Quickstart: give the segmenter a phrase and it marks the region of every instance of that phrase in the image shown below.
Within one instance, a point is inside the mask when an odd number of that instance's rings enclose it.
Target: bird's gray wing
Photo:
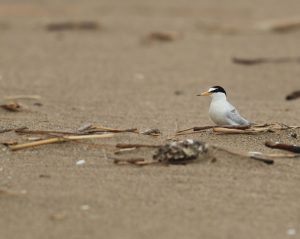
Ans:
[[[231,108],[231,110],[227,112],[226,117],[230,124],[233,125],[249,125],[250,123],[250,122],[243,118],[234,107],[232,110]]]

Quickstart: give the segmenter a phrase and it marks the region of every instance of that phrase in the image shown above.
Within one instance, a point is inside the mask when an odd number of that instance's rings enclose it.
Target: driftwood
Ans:
[[[300,128],[300,126],[289,126],[284,124],[278,123],[271,123],[269,124],[260,124],[241,126],[212,126],[194,127],[183,130],[178,131],[175,135],[175,137],[177,136],[198,133],[205,130],[212,129],[214,133],[223,134],[254,134],[270,132],[274,132],[279,130],[283,130]]]
[[[295,153],[300,153],[300,146],[291,145],[289,144],[283,144],[283,143],[267,141],[266,143],[265,141],[265,146],[266,146],[273,149],[279,149],[284,150]]]
[[[114,136],[114,134],[102,134],[100,135],[73,135],[58,137],[40,140],[33,142],[31,142],[20,144],[9,146],[10,149],[14,151],[27,148],[30,148],[42,145],[57,143],[65,142],[75,140],[93,139],[100,138],[109,138]]]

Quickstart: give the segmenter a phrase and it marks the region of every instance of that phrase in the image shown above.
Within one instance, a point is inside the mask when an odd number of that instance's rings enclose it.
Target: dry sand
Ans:
[[[231,57],[265,57],[300,56],[300,31],[278,34],[252,30],[250,26],[265,20],[299,16],[300,2],[296,0],[232,1],[178,1],[168,0],[151,2],[138,0],[88,1],[34,1],[1,1],[0,2],[0,95],[39,94],[42,98],[42,106],[34,106],[30,100],[21,101],[30,107],[29,111],[14,113],[1,110],[1,128],[26,126],[32,129],[74,130],[88,121],[110,127],[146,129],[156,127],[164,133],[163,137],[157,138],[127,134],[118,135],[112,140],[94,140],[93,143],[162,143],[178,129],[211,124],[207,114],[209,99],[196,97],[196,94],[212,85],[221,85],[227,90],[231,102],[237,106],[242,115],[251,120],[260,123],[276,121],[292,125],[299,124],[300,100],[285,102],[285,95],[300,88],[300,63],[265,64],[250,66],[237,65],[231,62]],[[300,232],[300,161],[289,159],[279,159],[271,166],[249,160],[218,153],[216,163],[193,164],[184,166],[154,167],[117,166],[105,158],[103,148],[90,148],[81,144],[69,143],[13,152],[1,145],[0,170],[0,188],[10,190],[14,195],[0,194],[0,236],[7,239],[16,238],[129,238],[299,238]],[[291,138],[288,131],[258,135],[215,135],[210,132],[198,134],[190,137],[241,152],[250,150],[272,152],[262,144],[268,139],[279,140],[300,145],[299,139]],[[45,31],[46,24],[65,20],[70,21],[90,20],[99,22],[102,27],[100,31],[68,31],[60,33]],[[141,38],[153,31],[179,31],[180,37],[172,42],[158,42],[148,45],[141,44]],[[203,22],[212,22],[242,30],[234,34],[203,29]],[[21,138],[15,133],[0,134],[1,141]],[[76,165],[77,160],[86,160],[84,165]]]

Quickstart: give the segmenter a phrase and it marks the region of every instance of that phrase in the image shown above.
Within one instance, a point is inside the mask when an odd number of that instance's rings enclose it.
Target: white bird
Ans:
[[[214,86],[210,88],[209,89],[209,90],[198,95],[196,96],[210,96],[213,98],[212,99],[209,110],[209,115],[211,119],[215,124],[220,125],[250,125],[251,123],[247,120],[242,117],[233,105],[232,105],[227,101],[226,92],[221,86]]]

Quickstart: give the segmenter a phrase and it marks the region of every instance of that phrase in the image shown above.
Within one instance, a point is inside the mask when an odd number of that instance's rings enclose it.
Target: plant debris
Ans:
[[[115,145],[117,146],[115,147],[123,149],[130,148],[156,148],[162,146],[160,145],[156,145],[140,144],[119,144],[121,143]]]
[[[58,137],[40,140],[37,141],[20,144],[9,146],[10,149],[14,151],[17,150],[34,147],[42,145],[57,143],[60,143],[75,140],[93,139],[100,138],[109,138],[114,136],[114,134],[102,134],[98,135],[69,135]]]
[[[156,136],[160,136],[162,134],[160,130],[156,128],[152,129],[148,129],[141,132],[141,134],[146,135]]]
[[[153,159],[159,162],[169,164],[184,164],[193,161],[197,159],[203,159],[208,158],[208,146],[206,143],[193,140],[189,139],[177,142],[171,142],[159,147],[155,154],[153,155]]]
[[[132,133],[138,133],[138,129],[137,128],[123,129],[110,128],[110,127],[99,126],[91,124],[86,124],[82,126],[77,130],[85,134],[102,133],[109,133],[107,132],[114,133],[127,133],[125,132]]]
[[[8,111],[15,112],[19,112],[23,110],[23,109],[20,104],[15,101],[10,101],[8,102],[0,105],[3,109],[4,109]]]
[[[17,95],[13,96],[5,96],[4,99],[7,100],[15,100],[28,99],[37,100],[41,99],[41,96],[37,95]]]
[[[27,193],[27,191],[26,190],[16,191],[11,190],[7,189],[0,189],[0,196],[14,196],[23,195]]]
[[[265,141],[265,146],[266,146],[273,149],[279,149],[284,150],[295,153],[300,153],[300,146],[293,145],[280,143],[278,142],[267,141],[266,143]]]
[[[194,127],[183,130],[178,131],[175,135],[175,137],[177,136],[191,134],[198,133],[204,130],[212,129],[214,133],[223,134],[254,134],[270,132],[275,132],[279,130],[283,130],[300,128],[300,126],[290,126],[280,123],[268,123],[266,124],[259,124],[243,126],[212,126]]]
[[[299,98],[300,98],[300,90],[296,91],[295,91],[286,96],[286,100],[293,100]]]
[[[300,30],[300,18],[298,17],[296,18],[292,18],[276,20],[265,22],[260,23],[257,25],[257,29],[261,30],[274,32],[279,33],[286,33],[298,30]]]
[[[149,34],[145,37],[142,39],[142,43],[149,44],[156,42],[172,42],[178,39],[183,35],[178,32],[172,31],[157,31]]]
[[[233,63],[245,65],[255,65],[265,63],[286,63],[293,62],[300,63],[300,57],[287,57],[269,58],[243,58],[233,57],[232,60]]]
[[[98,30],[101,28],[99,24],[99,23],[92,21],[83,21],[75,22],[68,21],[64,22],[50,23],[46,25],[46,30],[51,31],[71,31],[78,30],[83,31],[81,30],[88,31],[93,31]]]

